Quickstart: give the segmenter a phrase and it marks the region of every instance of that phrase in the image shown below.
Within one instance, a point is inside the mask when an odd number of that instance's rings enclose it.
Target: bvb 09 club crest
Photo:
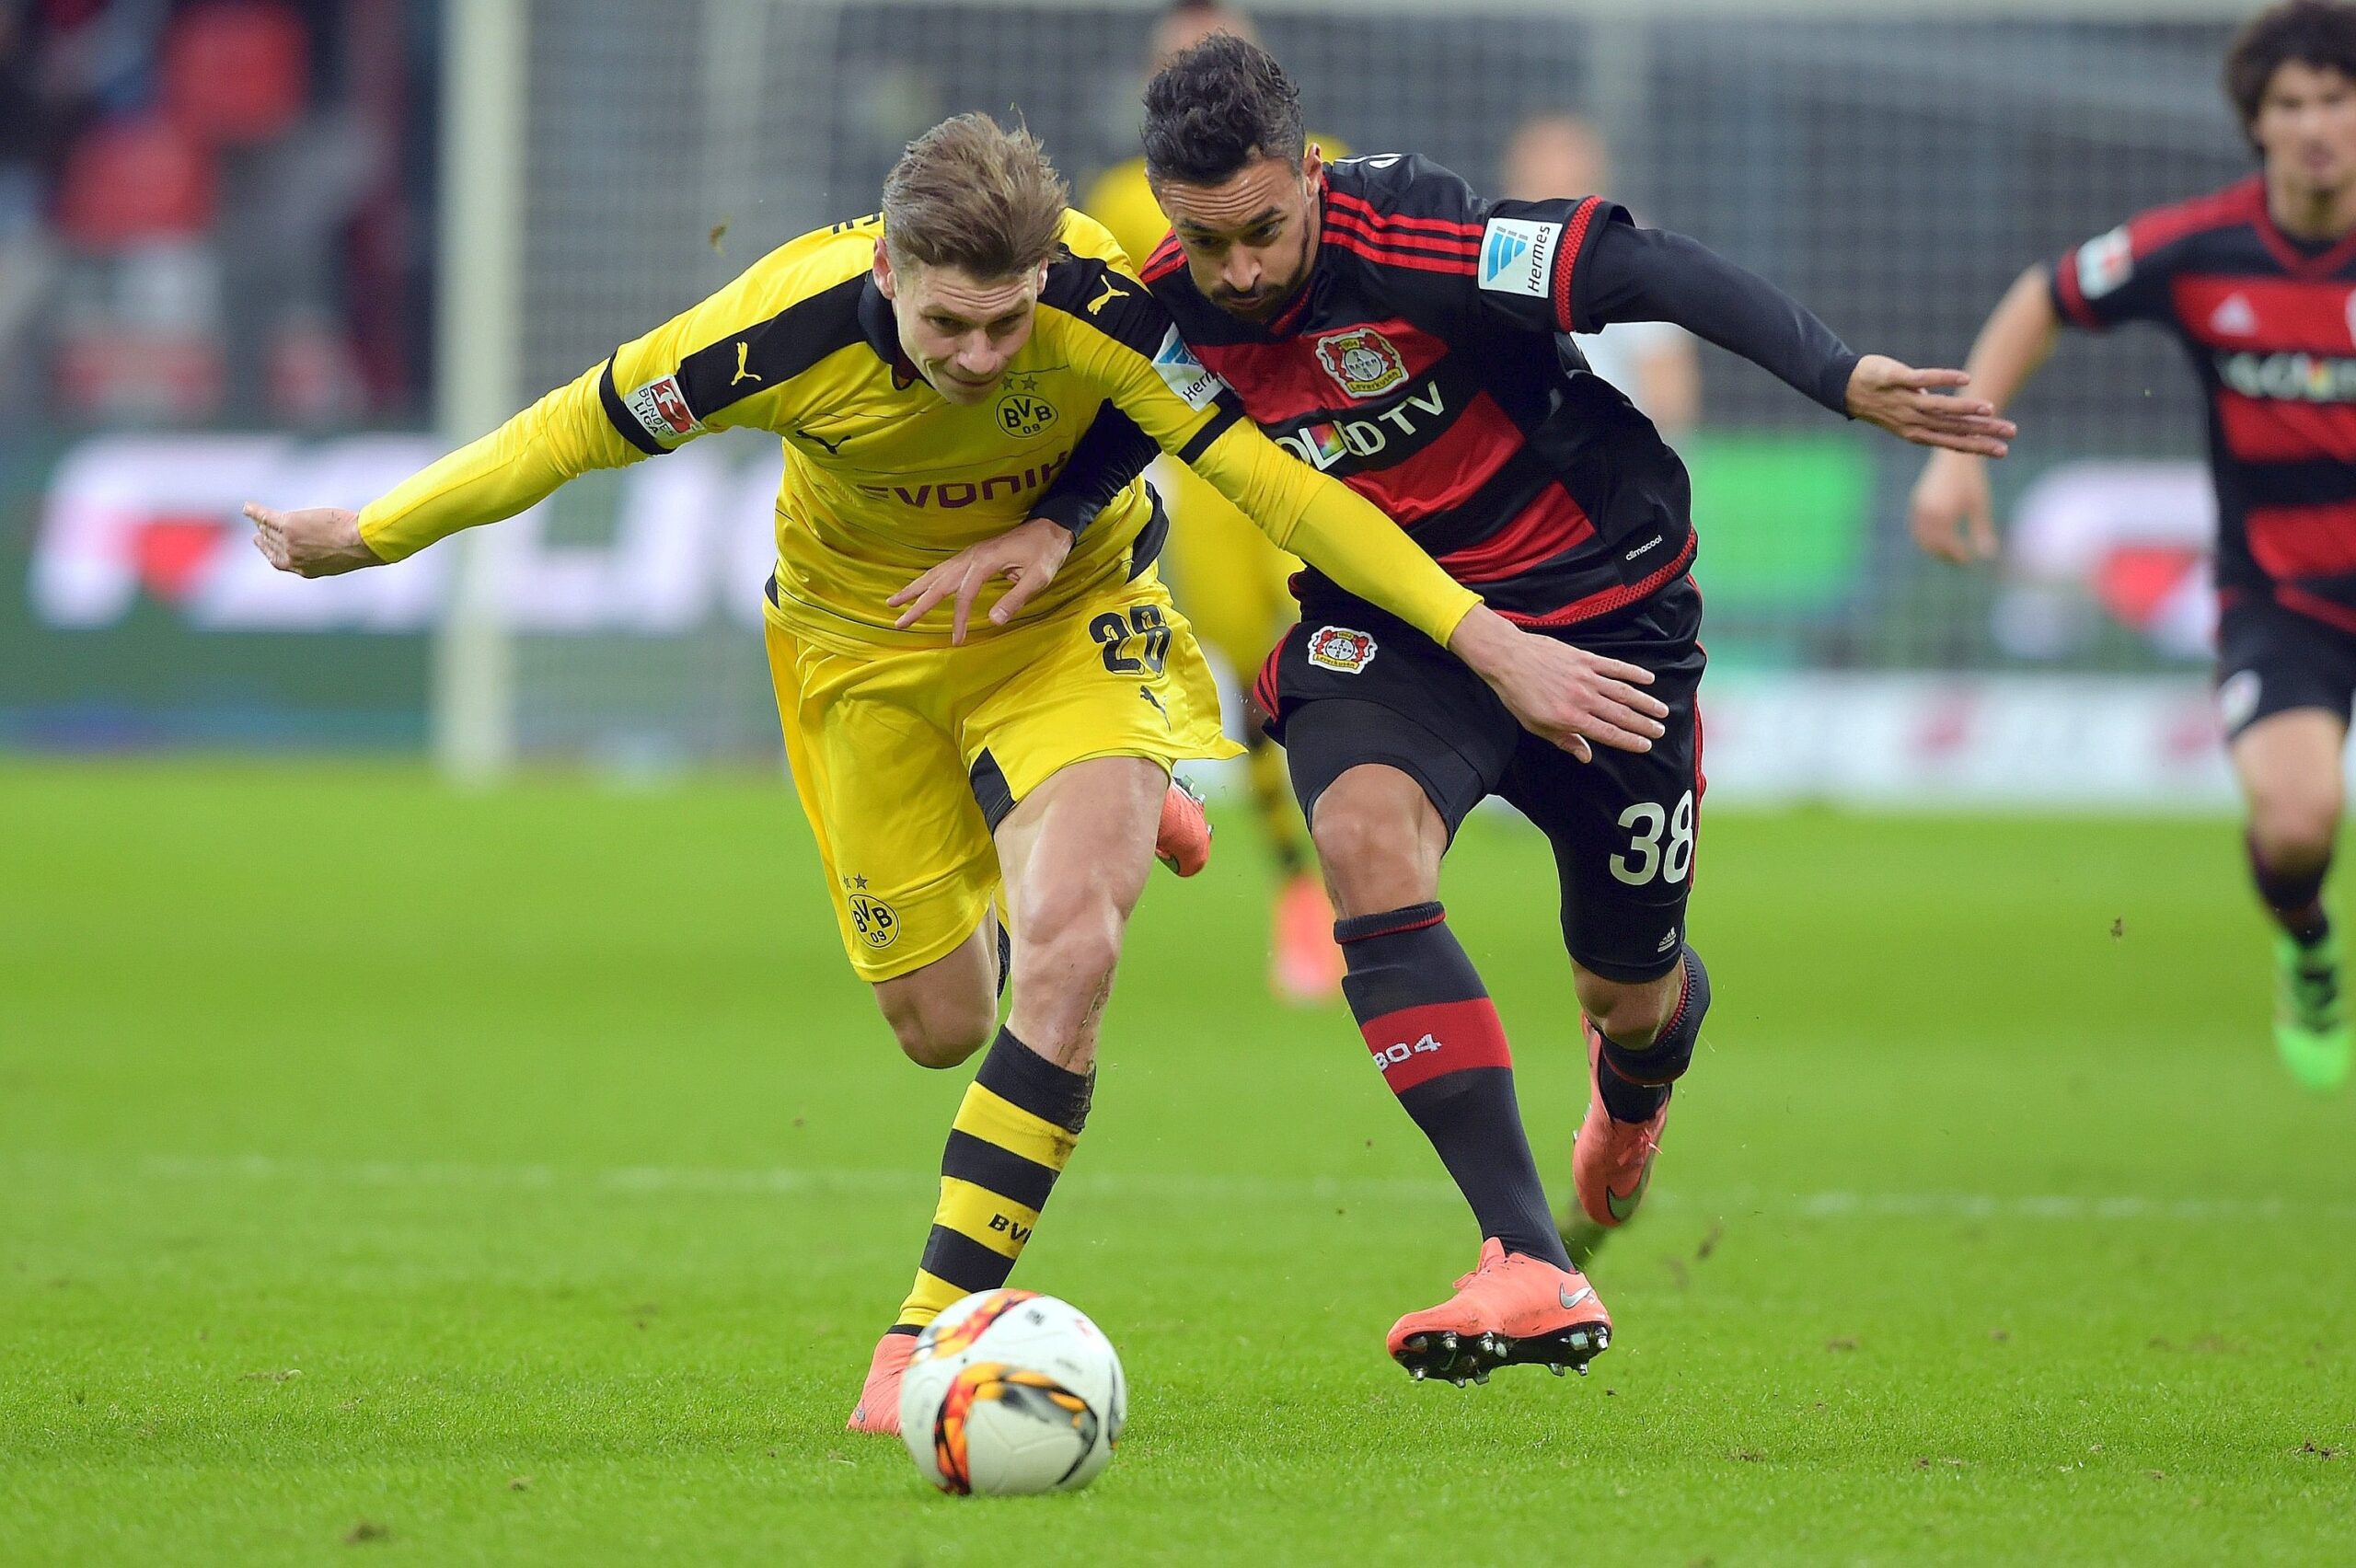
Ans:
[[[1315,348],[1322,367],[1352,398],[1373,398],[1405,383],[1409,373],[1400,351],[1388,339],[1371,328],[1362,328],[1320,339]]]
[[[895,942],[899,933],[899,920],[895,911],[887,903],[861,893],[851,894],[848,903],[854,928],[862,941],[872,949],[887,948]]]

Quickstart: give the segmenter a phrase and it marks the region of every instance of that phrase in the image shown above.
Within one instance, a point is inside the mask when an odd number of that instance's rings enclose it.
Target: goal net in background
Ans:
[[[1301,83],[1311,123],[1364,152],[1418,150],[1494,190],[1501,144],[1524,115],[1567,109],[1595,120],[1612,144],[1619,196],[1652,223],[1684,231],[1792,290],[1857,346],[1923,363],[1959,363],[1978,321],[2020,270],[2150,205],[2223,185],[2252,167],[2216,86],[2235,6],[1997,6],[1970,22],[1896,19],[1888,5],[1691,3],[1665,6],[1397,6],[1276,0],[1252,7],[1265,41]],[[525,19],[513,401],[562,382],[803,229],[868,211],[900,145],[943,115],[974,109],[1024,118],[1081,190],[1095,169],[1133,154],[1143,61],[1154,5],[814,5],[796,0],[683,0],[657,8],[575,0],[517,0]],[[2004,572],[1967,574],[1921,560],[1902,532],[1902,507],[1920,454],[1839,423],[1757,369],[1704,347],[1703,429],[1691,443],[1715,677],[1735,698],[1777,673],[1830,681],[1911,673],[2176,676],[2171,691],[2194,690],[2205,626],[2198,546],[2208,519],[2196,393],[2174,349],[2153,331],[2071,343],[2016,410],[2027,434],[1999,477],[1999,509],[2015,526]],[[503,582],[511,732],[522,750],[627,761],[774,755],[775,721],[755,628],[778,455],[774,440],[723,434],[660,462],[577,483],[489,552]]]

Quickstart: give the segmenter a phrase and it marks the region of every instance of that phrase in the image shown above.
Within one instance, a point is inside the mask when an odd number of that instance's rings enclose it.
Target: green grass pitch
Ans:
[[[2356,1100],[2302,1097],[2268,1054],[2265,949],[2228,823],[1714,815],[1692,927],[1717,984],[1705,1049],[1678,1103],[1647,1215],[1597,1263],[1621,1336],[1586,1381],[1509,1371],[1481,1389],[1411,1385],[1381,1355],[1388,1321],[1444,1294],[1478,1238],[1339,1010],[1287,1013],[1263,999],[1259,865],[1240,819],[1199,883],[1155,876],[1111,1013],[1095,1119],[1016,1280],[1080,1302],[1120,1345],[1133,1383],[1133,1422],[1111,1470],[1080,1496],[992,1502],[932,1494],[895,1444],[839,1430],[872,1341],[898,1302],[926,1228],[938,1147],[964,1078],[907,1066],[842,963],[791,797],[766,779],[626,794],[563,781],[465,798],[398,769],[15,764],[0,781],[0,1562],[10,1563],[1637,1563],[2356,1562]],[[1558,1193],[1585,1089],[1547,860],[1515,824],[1476,820],[1450,860],[1447,896],[1515,1036],[1525,1113]]]

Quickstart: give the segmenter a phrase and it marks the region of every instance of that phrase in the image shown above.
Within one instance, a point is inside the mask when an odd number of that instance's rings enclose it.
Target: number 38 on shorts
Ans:
[[[1632,835],[1625,851],[1612,855],[1609,863],[1611,875],[1622,883],[1639,887],[1657,881],[1670,884],[1683,883],[1690,872],[1694,845],[1694,793],[1687,790],[1671,808],[1644,801],[1627,806],[1617,818],[1619,826]]]

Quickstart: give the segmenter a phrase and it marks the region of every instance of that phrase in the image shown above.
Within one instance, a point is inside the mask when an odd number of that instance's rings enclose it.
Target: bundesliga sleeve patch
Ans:
[[[1172,325],[1166,332],[1161,344],[1153,358],[1152,364],[1169,388],[1193,409],[1199,411],[1216,402],[1226,385],[1196,358]]]
[[[689,408],[676,375],[665,375],[641,386],[621,398],[624,407],[651,437],[658,441],[674,440],[698,432],[702,427]]]
[[[1485,227],[1481,250],[1479,287],[1487,291],[1544,299],[1550,295],[1553,262],[1564,233],[1560,224],[1519,219],[1492,218]]]
[[[2105,296],[2130,281],[2133,271],[2132,243],[2128,229],[2123,225],[2082,245],[2076,255],[2076,273],[2080,295],[2089,301]]]

